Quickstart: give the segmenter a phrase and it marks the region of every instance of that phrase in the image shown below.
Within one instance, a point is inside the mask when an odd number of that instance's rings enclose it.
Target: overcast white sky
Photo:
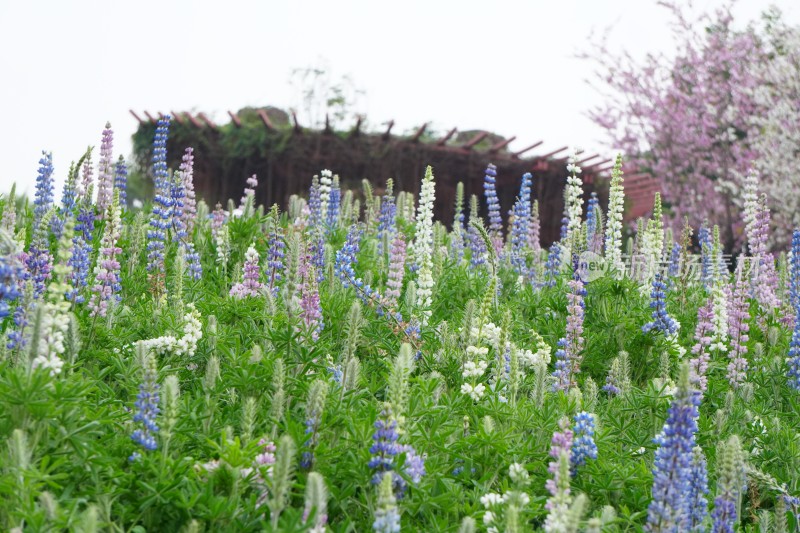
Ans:
[[[127,111],[203,110],[219,122],[228,122],[227,109],[267,105],[286,107],[299,104],[299,95],[289,82],[291,70],[326,63],[334,78],[348,74],[365,93],[359,107],[375,127],[393,118],[399,132],[431,120],[438,129],[486,129],[508,137],[516,134],[518,147],[543,139],[542,151],[568,145],[602,150],[604,135],[584,115],[600,98],[584,81],[591,66],[573,57],[588,46],[587,37],[612,25],[611,44],[637,52],[670,51],[673,47],[664,9],[651,0],[481,0],[327,1],[323,0],[263,1],[138,0],[134,2],[53,0],[47,1],[0,0],[0,192],[6,192],[14,181],[31,195],[42,148],[53,152],[58,182],[62,183],[69,165],[89,145],[97,146],[106,120],[111,122],[116,134],[115,152],[128,156],[136,122]],[[789,23],[800,24],[800,3],[795,0],[740,0],[735,11],[738,22],[754,19],[771,3],[780,7]],[[701,0],[694,3],[700,9],[721,4],[720,0]]]

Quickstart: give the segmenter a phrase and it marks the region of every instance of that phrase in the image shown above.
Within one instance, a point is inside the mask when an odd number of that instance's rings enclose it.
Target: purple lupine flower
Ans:
[[[97,200],[98,218],[104,217],[112,201],[112,192],[114,184],[113,144],[113,131],[109,122],[107,122],[102,134],[100,150],[100,156],[98,164],[98,189]]]
[[[33,229],[36,230],[47,212],[49,211],[52,206],[54,201],[53,192],[53,169],[52,154],[42,150],[42,157],[39,161],[39,168],[36,180],[36,184],[34,206],[34,218]]]
[[[383,195],[378,219],[378,231],[377,235],[378,241],[378,253],[382,255],[386,253],[392,245],[396,232],[395,222],[396,216],[396,207],[395,198],[393,194],[393,180],[388,179],[385,194]]]
[[[329,196],[326,218],[326,223],[327,231],[331,232],[336,230],[338,226],[339,216],[341,201],[341,190],[338,176],[334,176]]]
[[[573,420],[574,424],[572,428],[574,439],[572,447],[572,458],[573,476],[579,467],[585,465],[587,459],[597,460],[598,449],[594,440],[595,426],[595,419],[593,414],[582,411],[575,415]]]
[[[708,485],[707,464],[705,456],[700,446],[695,446],[693,450],[690,470],[688,478],[689,492],[686,498],[687,512],[688,517],[687,521],[687,525],[690,531],[701,531],[701,527],[708,513],[708,506],[707,495],[709,492]]]
[[[107,314],[109,300],[121,290],[120,279],[120,264],[118,258],[122,253],[122,249],[116,245],[121,233],[121,211],[119,205],[119,198],[116,194],[108,210],[109,214],[106,218],[106,223],[95,270],[95,283],[91,289],[92,293],[89,304],[91,317],[100,316],[104,318]]]
[[[202,268],[200,264],[200,257],[190,239],[188,231],[187,218],[185,214],[186,182],[183,173],[179,172],[173,174],[169,182],[170,201],[171,207],[169,226],[173,234],[173,241],[178,243],[184,249],[184,258],[188,267],[189,272],[193,279],[198,280],[202,278]],[[189,222],[193,224],[194,215]],[[188,172],[188,163],[186,167]]]
[[[790,348],[786,361],[789,368],[787,374],[789,381],[789,385],[800,392],[800,305],[796,305],[795,310],[795,323],[793,332],[790,343]],[[792,255],[790,265],[790,299],[796,303],[800,298],[800,230],[793,231],[792,246]]]
[[[496,166],[490,163],[485,171],[484,192],[488,209],[489,223],[488,232],[493,244],[495,248],[495,252],[498,256],[503,249],[502,224],[500,204],[496,192]]]
[[[512,244],[512,250],[511,261],[516,272],[521,275],[527,275],[526,257],[525,257],[529,241],[531,181],[532,177],[530,173],[525,173],[522,177],[519,196],[516,201],[513,208],[513,219],[511,236]]]
[[[710,289],[714,282],[713,275],[713,246],[711,233],[705,223],[705,221],[698,231],[698,239],[701,250],[701,279],[706,289]]]
[[[653,499],[648,508],[647,530],[652,531],[680,533],[687,530],[689,519],[687,495],[691,493],[692,465],[693,449],[695,445],[695,435],[697,431],[698,408],[700,401],[700,393],[691,387],[688,369],[684,367],[662,431],[653,441],[660,447],[656,451],[653,469],[654,479],[652,490]]]
[[[160,412],[159,403],[159,385],[157,381],[157,373],[155,360],[150,356],[145,364],[143,379],[139,387],[133,420],[136,424],[140,423],[142,427],[135,430],[131,436],[133,440],[147,451],[154,451],[157,447],[155,436],[159,430],[156,419]],[[128,459],[133,461],[141,456],[135,453]]]
[[[9,303],[18,299],[21,295],[19,284],[23,274],[22,266],[13,254],[0,256],[0,321],[9,315]]]
[[[310,339],[303,339],[306,340],[317,341],[324,326],[320,301],[319,288],[313,266],[307,258],[300,266],[299,273],[302,280],[301,290],[300,313],[300,317],[305,328],[305,332],[310,332]]]
[[[90,184],[82,196],[73,239],[73,243],[69,265],[71,267],[70,282],[71,289],[66,293],[66,298],[75,303],[83,303],[85,299],[82,289],[88,285],[88,276],[90,268],[91,256],[93,249],[92,245],[95,217],[94,209],[90,200],[92,193],[93,186]]]
[[[123,211],[127,209],[127,180],[128,172],[124,157],[120,155],[115,167],[114,189],[119,192],[119,198],[120,206]]]
[[[416,450],[411,445],[401,445],[401,451],[405,453],[404,471],[414,484],[418,484],[426,473],[423,456],[417,454]]]
[[[568,283],[570,290],[567,296],[568,303],[567,308],[567,323],[565,336],[558,341],[559,348],[555,355],[557,359],[553,376],[557,379],[553,389],[565,392],[576,385],[576,374],[580,372],[581,354],[584,346],[583,325],[585,310],[584,298],[587,294],[584,285],[576,271],[572,280]]]
[[[36,180],[36,188],[34,204],[34,219],[32,228],[33,236],[25,261],[27,273],[33,281],[34,289],[34,298],[38,298],[45,290],[47,281],[50,277],[50,273],[52,265],[52,256],[49,250],[48,228],[44,227],[42,223],[45,216],[53,206],[53,173],[52,154],[47,152],[43,151]]]
[[[159,119],[154,139],[152,163],[153,167],[155,192],[152,211],[149,223],[151,228],[147,233],[147,256],[148,260],[147,269],[150,274],[151,287],[157,295],[163,290],[165,271],[164,262],[165,258],[166,234],[172,223],[172,188],[170,183],[166,160],[166,146],[171,118],[168,114]]]
[[[389,259],[389,268],[386,293],[387,305],[390,309],[396,308],[398,300],[400,296],[405,272],[406,244],[404,237],[401,233],[397,233],[392,241]]]
[[[217,203],[214,210],[210,215],[211,219],[210,225],[211,229],[212,236],[216,241],[219,237],[220,231],[227,219],[227,215],[221,204]]]
[[[245,254],[245,260],[243,268],[243,282],[234,284],[230,290],[229,295],[237,299],[241,299],[249,297],[257,297],[263,294],[264,286],[259,280],[260,276],[259,255],[255,248],[255,244],[251,244]]]
[[[671,252],[667,275],[671,279],[676,277],[681,274],[682,248],[681,244],[675,242],[673,245]]]
[[[694,357],[689,361],[690,371],[690,378],[693,386],[697,388],[700,392],[705,392],[707,388],[707,380],[706,373],[710,359],[709,348],[712,342],[713,326],[712,320],[714,315],[713,311],[714,301],[713,296],[709,296],[705,305],[698,308],[698,320],[695,332],[695,337],[696,343],[691,350]]]
[[[652,283],[651,300],[650,306],[653,310],[651,315],[653,319],[642,327],[642,331],[646,333],[652,331],[662,332],[666,336],[670,336],[677,333],[679,326],[677,322],[667,313],[665,297],[666,284],[663,282],[662,273],[656,273]]]
[[[398,443],[399,435],[397,431],[397,422],[392,415],[391,406],[387,403],[384,407],[374,425],[373,443],[369,450],[372,456],[367,466],[375,471],[371,483],[378,485],[386,472],[393,472],[393,486],[395,494],[403,494],[405,490],[405,480],[395,472],[395,457],[402,452],[402,447]]]
[[[737,388],[746,378],[746,374],[748,367],[748,362],[746,358],[747,350],[746,344],[749,340],[749,312],[748,289],[746,281],[743,277],[743,263],[740,261],[737,267],[737,279],[733,290],[726,288],[729,297],[728,314],[728,334],[731,341],[731,348],[728,354],[730,361],[727,370],[727,377],[733,388]]]
[[[274,295],[277,290],[277,284],[282,278],[282,274],[284,270],[284,265],[283,261],[285,254],[285,245],[282,234],[281,229],[276,221],[269,235],[269,246],[267,258],[268,275],[269,283],[269,288]]]
[[[193,179],[193,165],[194,161],[193,154],[193,148],[187,147],[184,154],[178,171],[179,177],[184,193],[183,208],[181,212],[181,221],[187,232],[190,236],[193,231],[197,214],[196,201],[196,196]]]
[[[610,372],[606,378],[606,383],[603,387],[602,390],[610,394],[615,396],[620,394],[621,390],[618,385],[614,376]]]
[[[342,248],[336,252],[335,257],[334,271],[336,275],[342,282],[345,288],[351,285],[356,278],[354,267],[357,263],[357,255],[360,250],[360,243],[361,231],[357,224],[353,224],[349,229],[346,240]]]
[[[570,428],[568,419],[565,418],[560,421],[560,430],[553,433],[549,455],[554,459],[549,463],[548,472],[554,476],[547,480],[545,486],[553,498],[549,499],[545,507],[548,511],[554,508],[553,499],[560,497],[558,496],[566,497],[570,495],[569,481],[561,478],[560,459],[562,454],[566,454],[569,463],[572,461],[572,447],[574,434]]]
[[[467,245],[471,252],[470,259],[470,266],[473,268],[477,267],[486,263],[487,257],[487,251],[485,243],[479,232],[471,223],[467,230]]]

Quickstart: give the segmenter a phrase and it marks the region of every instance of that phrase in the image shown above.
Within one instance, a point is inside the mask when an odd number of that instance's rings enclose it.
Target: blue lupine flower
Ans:
[[[488,250],[487,250],[485,242],[475,227],[470,224],[467,230],[467,245],[471,252],[470,259],[470,267],[473,268],[477,267],[486,263]]]
[[[91,203],[92,189],[91,185],[81,203],[73,238],[72,253],[68,263],[71,267],[70,282],[71,288],[66,294],[67,299],[76,303],[83,303],[85,299],[82,289],[88,285],[88,278],[90,267],[90,258],[93,251],[92,243],[95,217],[94,209]]]
[[[312,184],[309,191],[308,206],[310,212],[309,219],[309,225],[313,228],[317,228],[322,224],[321,201],[321,197],[319,180],[316,176],[312,181]]]
[[[341,202],[341,190],[338,179],[334,179],[330,191],[327,212],[327,220],[326,220],[328,232],[334,231],[338,225],[339,214]]]
[[[403,445],[402,450],[406,453],[404,468],[406,475],[408,475],[412,482],[416,484],[420,482],[422,477],[426,474],[423,457],[417,454],[416,450],[411,445]]]
[[[669,278],[673,278],[679,276],[681,272],[681,260],[682,246],[678,243],[674,243],[672,248],[670,257],[670,261],[667,274]]]
[[[356,279],[356,274],[353,266],[357,263],[357,255],[360,250],[360,241],[361,231],[357,225],[353,224],[349,229],[346,240],[342,248],[336,252],[335,256],[334,271],[336,275],[342,282],[345,288],[351,285]]]
[[[687,495],[691,493],[692,469],[692,459],[699,413],[700,393],[690,387],[688,368],[684,366],[673,401],[668,411],[668,416],[662,431],[653,441],[660,446],[656,452],[653,469],[654,479],[652,490],[653,499],[648,508],[648,529],[657,531],[677,533],[687,531],[689,516],[687,505]]]
[[[21,296],[19,288],[19,280],[23,275],[22,268],[18,261],[12,256],[0,256],[0,320],[10,315],[9,308],[9,302],[13,302]]]
[[[560,232],[560,240],[565,240],[567,236],[568,232],[569,217],[564,216],[561,221]]]
[[[160,412],[159,403],[159,385],[157,381],[157,373],[154,360],[151,358],[145,365],[143,380],[139,387],[133,420],[137,424],[141,424],[142,428],[137,428],[130,437],[147,451],[153,451],[158,448],[155,436],[159,430],[156,419]],[[137,457],[133,455],[129,459],[133,462]]]
[[[44,291],[46,287],[46,283],[50,276],[50,271],[52,263],[52,257],[49,251],[48,228],[42,227],[42,220],[53,205],[53,175],[52,154],[44,151],[43,155],[39,162],[40,166],[36,180],[36,188],[34,206],[33,236],[25,262],[28,274],[34,283],[34,298],[38,298]]]
[[[395,467],[395,456],[402,452],[402,447],[398,443],[399,435],[397,432],[397,422],[392,416],[390,406],[387,404],[381,412],[379,419],[373,424],[376,429],[373,435],[373,443],[369,450],[372,456],[367,466],[376,471],[372,479],[372,483],[378,485],[381,481],[382,477],[385,472],[393,471]],[[404,493],[405,483],[403,479],[398,476],[399,481],[394,481],[394,485],[400,483]]]
[[[594,250],[594,242],[597,235],[597,227],[598,219],[596,210],[599,204],[599,201],[596,192],[592,192],[589,200],[587,204],[586,233],[587,231],[587,250]]]
[[[714,500],[714,509],[712,513],[712,531],[715,533],[735,533],[734,525],[736,521],[736,506],[734,501],[719,496]]]
[[[395,225],[396,213],[396,206],[391,183],[388,183],[386,192],[382,198],[380,210],[378,218],[378,231],[377,235],[378,241],[378,250],[379,254],[383,254],[388,253],[396,231]],[[384,248],[384,242],[387,244]]]
[[[171,116],[165,115],[158,122],[153,145],[153,166],[155,193],[150,222],[151,229],[147,233],[147,241],[148,261],[147,270],[157,276],[164,274],[164,253],[166,241],[166,233],[172,222],[172,207],[171,189],[166,160],[166,146]]]
[[[573,442],[571,460],[573,468],[573,476],[578,466],[583,466],[587,459],[597,459],[598,450],[594,440],[595,426],[595,420],[593,414],[582,411],[575,415],[573,428],[574,438]]]
[[[701,249],[701,279],[706,289],[710,289],[714,282],[713,277],[713,265],[712,261],[713,249],[713,245],[711,233],[704,223],[700,228],[698,232],[698,239]]]
[[[119,192],[119,200],[122,210],[125,210],[127,206],[127,181],[128,171],[124,158],[121,154],[115,166],[114,188]]]
[[[800,230],[793,231],[792,248],[792,255],[790,265],[790,298],[795,304],[795,324],[790,344],[789,354],[786,360],[789,368],[787,374],[789,381],[789,385],[800,392],[800,302],[800,269]]]
[[[400,520],[400,516],[396,508],[392,508],[385,510],[376,510],[375,517],[373,524],[373,530],[377,533],[398,533],[401,531]]]
[[[707,495],[709,492],[707,474],[707,462],[702,450],[698,445],[693,448],[692,462],[689,474],[689,492],[686,498],[688,521],[688,526],[691,531],[698,531],[708,514],[708,508]]]
[[[561,267],[562,262],[561,253],[562,249],[558,243],[554,243],[549,252],[547,261],[545,265],[545,281],[544,285],[551,287],[555,286]]]
[[[662,273],[656,273],[652,283],[651,300],[650,306],[653,310],[651,315],[653,319],[642,327],[642,331],[646,333],[652,330],[659,331],[668,336],[675,334],[678,330],[679,326],[677,322],[668,314],[666,309],[665,294],[666,286],[662,279]]]
[[[40,166],[37,174],[35,190],[34,211],[34,222],[33,229],[36,231],[43,218],[52,206],[54,201],[53,192],[54,187],[53,180],[53,171],[52,154],[42,150],[42,157],[39,161]]]
[[[496,192],[496,168],[494,164],[489,164],[485,172],[484,191],[488,208],[488,213],[489,223],[488,232],[496,248],[498,245],[502,246],[502,223],[500,205]]]
[[[525,251],[528,247],[531,210],[531,183],[532,177],[530,173],[525,173],[522,177],[519,196],[513,207],[512,240],[512,249],[511,262],[518,274],[525,274],[527,270],[526,265]]]
[[[269,236],[269,246],[267,258],[269,286],[275,296],[277,292],[277,284],[282,278],[282,273],[284,269],[283,261],[285,254],[284,250],[285,244],[281,235],[279,226],[276,224]]]

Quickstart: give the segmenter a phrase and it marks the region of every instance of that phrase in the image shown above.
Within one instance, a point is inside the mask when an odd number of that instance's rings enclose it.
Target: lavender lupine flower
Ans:
[[[393,181],[390,177],[387,181],[385,193],[382,198],[380,210],[378,218],[378,253],[382,255],[389,251],[396,233],[395,221],[397,209],[393,192]]]
[[[688,516],[687,523],[688,530],[694,532],[703,531],[702,526],[703,522],[708,514],[708,506],[707,495],[709,492],[708,485],[707,464],[705,456],[700,446],[695,446],[693,449],[691,465],[688,480],[689,492],[686,496],[687,512]]]
[[[121,233],[121,212],[118,193],[115,192],[113,200],[109,207],[103,236],[100,246],[99,256],[94,270],[95,282],[91,289],[92,293],[89,304],[91,310],[90,317],[98,316],[105,317],[107,313],[109,300],[121,290],[120,279],[120,264],[118,258],[122,253],[122,249],[116,245]]]
[[[694,357],[689,361],[690,369],[690,378],[692,385],[702,392],[705,392],[707,388],[707,380],[706,373],[710,359],[709,348],[712,341],[713,323],[712,325],[714,298],[710,295],[705,305],[698,308],[698,320],[695,332],[695,337],[696,343],[691,350]]]
[[[398,300],[400,296],[405,272],[406,246],[404,237],[401,233],[397,233],[392,242],[389,258],[389,270],[388,274],[386,296],[387,306],[391,309],[396,308]]]
[[[11,236],[15,235],[16,227],[16,184],[12,184],[9,194],[7,195],[2,215],[2,219],[0,219],[0,227],[8,231]]]
[[[662,273],[656,273],[652,283],[651,300],[650,306],[653,310],[651,315],[653,319],[642,327],[642,331],[646,333],[654,330],[662,333],[668,337],[676,334],[679,328],[678,323],[667,313],[666,306],[665,296],[666,284],[663,282]]]
[[[790,345],[789,353],[786,360],[788,367],[787,376],[789,380],[789,385],[800,392],[800,306],[795,307],[795,323]],[[792,254],[790,266],[790,272],[791,280],[790,285],[791,299],[796,302],[800,296],[800,230],[793,231],[792,248]]]
[[[91,183],[81,198],[71,253],[70,265],[72,269],[71,274],[71,290],[66,294],[67,299],[75,303],[82,303],[86,300],[82,291],[88,284],[88,276],[90,268],[90,259],[93,249],[92,245],[95,217],[94,209],[90,201],[93,187]]]
[[[519,196],[516,201],[513,208],[513,220],[511,236],[512,244],[512,250],[511,261],[515,271],[520,275],[527,275],[526,254],[529,240],[531,183],[532,177],[530,173],[525,173],[522,177]]]
[[[183,248],[184,256],[189,272],[194,280],[199,280],[202,276],[202,269],[199,255],[196,251],[193,242],[191,242],[188,231],[187,218],[184,211],[185,207],[186,192],[185,185],[186,181],[182,173],[179,172],[172,175],[169,184],[171,211],[169,225],[173,235],[173,241],[178,243]],[[194,216],[192,216],[188,222],[193,224]]]
[[[749,312],[748,289],[746,281],[743,277],[743,264],[740,260],[737,270],[737,278],[733,290],[728,289],[730,299],[728,315],[728,332],[731,348],[728,354],[730,361],[727,371],[727,376],[732,387],[736,388],[745,380],[748,367],[748,362],[746,358],[747,350],[746,344],[749,340]]]
[[[80,185],[78,189],[78,200],[86,199],[90,205],[94,205],[93,193],[94,189],[94,181],[92,159],[92,154],[91,149],[85,154],[82,170],[82,177]]]
[[[320,301],[319,289],[314,268],[308,259],[300,265],[299,272],[302,279],[300,309],[300,318],[302,321],[306,332],[310,332],[310,339],[304,338],[305,341],[310,340],[315,342],[319,339],[319,335],[324,326]]]
[[[192,147],[186,147],[178,173],[182,186],[184,195],[183,206],[181,213],[181,221],[187,232],[190,236],[193,232],[197,213],[196,200],[196,196],[193,179],[193,168],[194,160]]]
[[[121,154],[115,166],[114,188],[119,194],[119,200],[121,208],[124,211],[127,207],[127,180],[128,172],[126,163],[124,158]]]
[[[569,473],[569,468],[572,458],[573,433],[569,426],[569,421],[566,417],[560,421],[560,431],[555,431],[552,437],[549,455],[554,459],[549,463],[548,472],[554,476],[547,480],[545,486],[551,496],[544,507],[551,513],[560,512],[559,508],[568,509],[570,500]],[[562,464],[565,460],[567,468],[565,473]]]
[[[151,229],[147,233],[148,269],[153,290],[156,294],[160,294],[163,289],[165,272],[164,263],[165,258],[166,234],[172,223],[172,207],[171,188],[166,160],[166,145],[171,117],[165,114],[158,122],[154,140],[152,161],[153,165],[155,193],[150,222]]]
[[[698,239],[701,249],[701,278],[704,286],[708,289],[712,287],[714,280],[714,269],[712,257],[713,253],[713,246],[711,234],[705,222],[700,228],[698,232]]]
[[[404,471],[414,484],[418,484],[426,473],[423,456],[417,454],[416,450],[411,445],[401,445],[401,451],[405,453]]]
[[[210,215],[211,221],[210,225],[211,229],[212,235],[215,241],[219,238],[221,230],[227,219],[227,215],[221,204],[217,203],[214,210]]]
[[[502,226],[501,211],[499,202],[496,192],[496,165],[489,164],[485,172],[484,189],[488,210],[489,222],[488,233],[495,248],[495,252],[498,256],[503,249]]]
[[[159,385],[157,381],[157,371],[155,358],[149,354],[145,358],[143,373],[143,380],[139,387],[133,420],[137,424],[141,424],[142,428],[137,428],[131,436],[133,441],[140,445],[147,451],[154,451],[158,447],[154,436],[160,431],[157,422],[157,417],[160,412]],[[138,451],[129,456],[129,461],[134,461],[141,457]]]
[[[309,216],[308,218],[309,226],[314,227],[319,227],[323,221],[321,207],[321,196],[319,177],[315,175],[312,179],[312,184],[309,191],[309,196],[307,206],[309,210]]]
[[[693,449],[695,445],[695,435],[697,431],[698,408],[700,401],[700,393],[691,387],[688,367],[684,366],[681,371],[677,389],[662,431],[653,441],[660,447],[656,451],[653,469],[654,479],[652,490],[653,499],[648,508],[647,531],[679,533],[687,530],[689,519],[688,501],[686,495],[691,493],[692,465]]]
[[[598,237],[597,233],[598,231],[598,219],[596,210],[599,205],[599,200],[596,192],[592,192],[589,200],[587,204],[586,229],[587,245],[587,250],[591,250],[594,251],[596,246],[595,242]]]
[[[575,375],[580,372],[581,354],[584,346],[583,325],[585,310],[584,298],[587,294],[584,285],[576,271],[573,279],[568,283],[570,290],[567,296],[568,303],[567,308],[567,319],[566,334],[558,342],[559,347],[555,355],[557,359],[553,376],[557,379],[553,389],[567,393],[576,384]]]
[[[107,122],[102,134],[102,139],[100,147],[100,156],[98,164],[98,184],[97,199],[96,203],[98,211],[98,217],[102,218],[106,213],[112,201],[112,193],[114,184],[113,142],[113,131],[109,122]]]
[[[249,297],[259,297],[263,292],[264,286],[259,280],[260,274],[259,255],[252,243],[245,254],[245,260],[243,268],[243,282],[234,284],[230,290],[229,295],[237,299],[241,299]]]
[[[593,414],[581,410],[573,419],[574,424],[572,428],[574,439],[572,447],[572,458],[571,462],[573,469],[573,475],[577,468],[586,464],[586,459],[597,459],[598,450],[594,440],[595,426],[595,419]]]

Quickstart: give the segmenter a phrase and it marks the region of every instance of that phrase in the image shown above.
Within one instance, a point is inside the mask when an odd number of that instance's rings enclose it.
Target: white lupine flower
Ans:
[[[567,166],[567,170],[570,175],[567,179],[567,184],[565,194],[565,198],[568,221],[567,226],[567,241],[576,234],[580,232],[583,209],[583,182],[578,176],[582,169],[576,165],[578,149],[573,149],[569,157],[569,162]]]
[[[488,347],[478,347],[470,345],[466,348],[466,352],[468,356],[475,357],[484,357],[488,355]]]
[[[320,198],[320,211],[322,221],[327,220],[327,214],[329,202],[333,175],[331,170],[326,169],[321,171],[319,180],[320,188],[319,186]]]
[[[184,317],[183,336],[179,339],[171,335],[137,341],[147,349],[157,354],[164,354],[169,353],[176,356],[184,356],[193,357],[196,351],[198,342],[202,337],[202,332],[199,312],[191,306],[190,310]]]
[[[480,383],[474,386],[468,383],[464,383],[461,387],[461,392],[466,395],[470,396],[474,401],[479,401],[482,397],[485,392],[485,386]]]
[[[431,314],[432,296],[434,283],[433,276],[433,208],[435,196],[435,184],[431,168],[428,167],[421,186],[417,215],[416,234],[413,249],[419,266],[417,284],[417,295],[416,306],[421,315],[422,325],[426,324]]]
[[[527,471],[524,466],[518,463],[512,463],[509,468],[509,476],[513,482],[519,485],[524,485],[528,483],[529,479],[529,475]]]
[[[472,361],[467,361],[464,365],[464,369],[462,373],[463,377],[467,378],[470,377],[478,377],[482,376],[485,372],[488,366],[488,362],[482,361],[476,363]]]
[[[608,211],[606,217],[606,226],[604,248],[604,255],[607,265],[615,269],[619,272],[623,272],[624,266],[622,259],[622,226],[624,202],[624,190],[622,184],[623,180],[622,175],[622,155],[618,154],[616,158],[609,190],[609,198]]]
[[[493,511],[485,511],[483,516],[483,520],[484,524],[488,526],[493,522],[495,518],[493,513],[491,512]]]
[[[489,508],[494,506],[501,505],[504,501],[503,497],[497,493],[488,493],[480,497],[480,502],[484,507]]]

